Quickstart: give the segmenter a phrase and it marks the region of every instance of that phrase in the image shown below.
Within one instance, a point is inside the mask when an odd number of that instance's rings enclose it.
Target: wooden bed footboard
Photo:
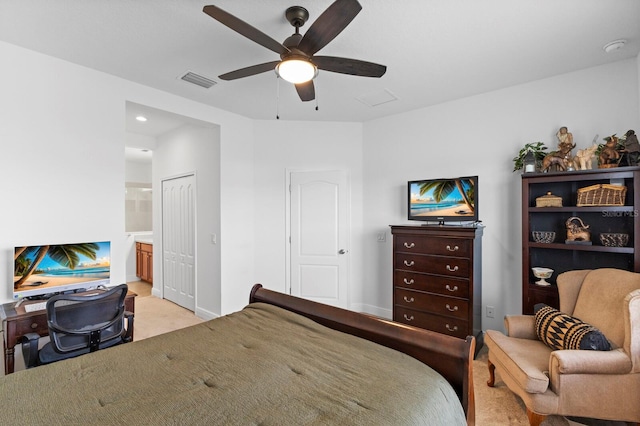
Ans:
[[[423,329],[323,304],[280,293],[263,288],[261,284],[255,284],[250,292],[250,303],[260,302],[274,305],[306,317],[324,326],[368,340],[404,353],[417,359],[441,374],[452,386],[456,392],[464,409],[468,426],[475,425],[475,406],[473,386],[472,364],[475,347],[475,340],[473,336],[469,336],[464,340]]]

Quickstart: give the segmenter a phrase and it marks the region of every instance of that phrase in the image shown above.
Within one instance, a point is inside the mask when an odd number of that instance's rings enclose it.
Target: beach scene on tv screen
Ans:
[[[463,179],[453,179],[431,180],[411,183],[410,188],[410,216],[439,216],[460,217],[462,218],[474,215],[475,203],[475,191],[474,182],[470,179]]]
[[[94,242],[90,243],[15,247],[14,258],[14,292],[61,286],[107,279],[110,273],[110,242]]]

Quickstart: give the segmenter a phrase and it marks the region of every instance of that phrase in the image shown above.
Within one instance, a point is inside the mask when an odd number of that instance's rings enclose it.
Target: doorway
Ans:
[[[347,173],[343,171],[328,171],[290,172],[289,201],[290,221],[289,225],[290,239],[289,271],[290,275],[290,291],[292,295],[343,308],[348,308],[350,227],[349,226],[349,197]]]
[[[127,248],[130,252],[127,259],[127,270],[132,263],[132,280],[135,280],[135,242],[139,239],[152,240],[154,249],[154,275],[152,295],[156,297],[176,300],[201,317],[213,317],[220,312],[221,277],[220,207],[220,127],[216,124],[127,101],[126,109],[127,129],[126,147],[146,148],[153,152],[150,164],[154,196],[152,204],[153,232],[143,236],[138,233],[127,233]],[[197,177],[197,192],[193,186],[194,204],[192,212],[195,219],[190,225],[198,237],[191,237],[190,249],[184,252],[184,261],[177,258],[176,273],[193,275],[179,276],[180,281],[174,281],[166,287],[164,283],[164,264],[163,193],[163,181],[193,175],[194,183]],[[180,301],[177,297],[170,299],[172,290],[186,295],[188,302]],[[144,116],[147,120],[141,123],[136,120],[136,116]],[[198,304],[194,304],[197,293]],[[198,234],[198,230],[203,231],[203,235]]]

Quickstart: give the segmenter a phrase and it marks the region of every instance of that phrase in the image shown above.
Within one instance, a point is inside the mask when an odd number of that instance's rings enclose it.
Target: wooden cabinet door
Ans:
[[[142,275],[142,256],[141,245],[140,243],[136,243],[136,276],[141,277]]]

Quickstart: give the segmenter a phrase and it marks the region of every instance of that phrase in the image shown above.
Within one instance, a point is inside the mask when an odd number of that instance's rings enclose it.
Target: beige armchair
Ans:
[[[557,281],[560,300],[560,310],[598,328],[611,343],[611,351],[575,350],[552,350],[537,338],[534,316],[505,316],[506,335],[498,331],[488,330],[484,339],[488,349],[489,378],[488,385],[494,386],[496,368],[506,386],[523,400],[531,425],[539,425],[547,415],[553,414],[623,421],[640,423],[640,273],[606,269],[570,271],[559,275]]]

